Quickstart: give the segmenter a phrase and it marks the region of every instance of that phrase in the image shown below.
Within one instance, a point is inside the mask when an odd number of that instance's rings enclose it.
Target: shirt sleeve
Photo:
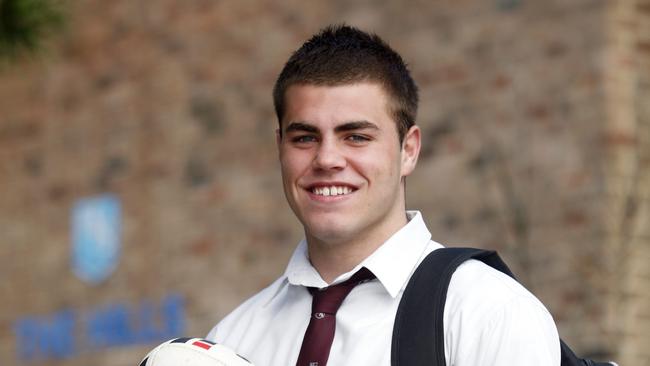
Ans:
[[[445,308],[446,318],[445,351],[448,366],[509,366],[513,365],[548,366],[560,366],[560,349],[558,332],[552,316],[539,300],[522,286],[509,277],[482,264],[473,263],[468,266],[452,282],[454,286]]]
[[[555,325],[549,313],[524,298],[516,298],[505,304],[477,329],[473,336],[469,337],[470,342],[464,342],[466,350],[459,349],[457,361],[453,364],[459,366],[497,366],[518,365],[541,366],[560,365],[559,339]]]

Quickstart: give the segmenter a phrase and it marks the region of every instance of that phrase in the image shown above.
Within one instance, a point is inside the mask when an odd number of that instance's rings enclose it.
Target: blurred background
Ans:
[[[311,35],[327,24],[344,22],[379,34],[406,59],[421,90],[419,121],[425,140],[418,168],[407,184],[408,208],[422,211],[435,240],[452,246],[467,245],[497,249],[526,286],[546,304],[556,320],[563,338],[581,355],[616,360],[622,365],[650,365],[650,22],[650,0],[462,0],[415,1],[127,0],[98,1],[0,0],[0,365],[133,366],[157,343],[182,335],[202,337],[231,309],[280,275],[302,233],[283,196],[276,156],[271,88],[286,59]]]

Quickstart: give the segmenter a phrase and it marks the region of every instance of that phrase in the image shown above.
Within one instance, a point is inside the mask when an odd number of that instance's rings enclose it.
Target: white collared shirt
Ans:
[[[478,261],[472,260],[461,265],[452,277],[447,296],[444,317],[446,363],[450,366],[514,365],[551,366],[560,364],[559,338],[553,319],[544,306],[527,290],[508,276]],[[394,319],[401,296],[412,273],[428,253],[443,246],[431,240],[431,236],[419,212],[410,210],[408,223],[354,269],[339,276],[332,284],[344,281],[362,267],[367,267],[378,279],[361,284],[354,288],[344,301],[336,316],[336,331],[327,366],[349,365],[360,366],[390,366],[391,345]],[[272,284],[242,304],[212,329],[206,338],[230,347],[258,366],[291,366],[295,365],[310,317],[312,298],[306,287],[324,288],[328,285],[309,262],[306,243],[303,239],[296,249],[284,274]]]

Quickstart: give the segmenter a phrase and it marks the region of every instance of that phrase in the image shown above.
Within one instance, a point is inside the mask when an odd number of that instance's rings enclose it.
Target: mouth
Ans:
[[[307,188],[309,192],[317,196],[344,196],[353,193],[358,188],[347,185],[336,184],[326,185],[319,184],[317,185],[313,185]]]

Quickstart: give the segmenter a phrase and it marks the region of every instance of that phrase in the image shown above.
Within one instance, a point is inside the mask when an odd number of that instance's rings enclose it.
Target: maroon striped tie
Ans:
[[[313,297],[312,306],[312,312],[309,324],[305,334],[296,366],[326,366],[334,336],[336,323],[335,316],[344,299],[355,286],[363,282],[373,279],[375,276],[367,268],[363,267],[348,280],[339,284],[327,287],[321,290],[311,287],[310,286],[309,290]]]

